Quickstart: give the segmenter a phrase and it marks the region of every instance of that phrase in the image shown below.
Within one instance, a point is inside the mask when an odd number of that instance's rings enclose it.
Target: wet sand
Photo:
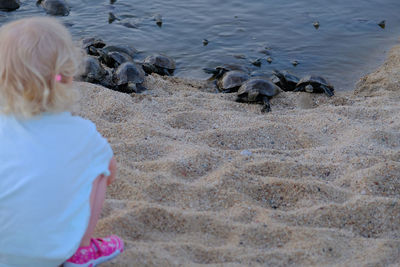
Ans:
[[[400,258],[400,48],[395,46],[383,67],[361,79],[355,92],[340,92],[331,98],[321,95],[285,92],[271,100],[272,113],[264,114],[260,112],[261,106],[234,102],[235,94],[216,94],[203,82],[155,75],[146,77],[147,94],[127,95],[86,83],[76,83],[82,93],[81,108],[77,113],[95,122],[99,131],[111,142],[119,167],[118,179],[109,189],[102,217],[96,230],[100,236],[113,233],[122,237],[126,244],[126,252],[103,266],[361,266],[399,266]]]

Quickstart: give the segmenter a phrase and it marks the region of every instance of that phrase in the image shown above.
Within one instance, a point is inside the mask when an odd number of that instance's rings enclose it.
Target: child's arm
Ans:
[[[110,175],[107,180],[107,186],[108,186],[115,180],[117,171],[117,164],[115,158],[116,157],[112,157],[111,161],[110,159],[109,167]]]

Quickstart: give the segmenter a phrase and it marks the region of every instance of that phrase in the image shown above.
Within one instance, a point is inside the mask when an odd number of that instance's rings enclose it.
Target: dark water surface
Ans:
[[[398,42],[400,34],[400,0],[267,0],[263,1],[251,0],[244,1],[234,0],[175,0],[167,1],[155,0],[149,1],[119,0],[115,1],[103,0],[68,0],[72,10],[69,16],[59,18],[67,24],[75,38],[96,36],[111,44],[130,44],[142,52],[137,59],[139,60],[152,53],[163,53],[172,57],[177,61],[176,76],[206,79],[208,75],[201,70],[205,67],[213,67],[225,63],[238,63],[256,70],[267,73],[274,69],[286,69],[299,76],[312,73],[325,76],[338,90],[350,90],[361,76],[379,66],[383,61],[389,48]],[[21,9],[13,12],[0,12],[0,24],[19,18],[35,15],[45,15],[44,11],[32,1],[22,1]],[[154,14],[161,14],[163,19],[162,27],[158,27],[154,20]],[[109,24],[108,13],[113,12],[120,20]],[[260,68],[253,66],[250,62],[262,57],[262,64]],[[121,24],[127,21],[138,28],[127,28]],[[383,20],[387,20],[385,30],[376,24]],[[314,29],[313,21],[319,21],[320,25],[319,29]],[[209,39],[209,44],[204,47],[202,39]],[[296,59],[299,63],[296,68],[290,63]],[[266,60],[267,56],[273,59],[270,65]]]

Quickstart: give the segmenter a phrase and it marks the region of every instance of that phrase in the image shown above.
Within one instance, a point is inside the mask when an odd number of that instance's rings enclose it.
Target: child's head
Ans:
[[[66,28],[54,18],[44,17],[35,17],[15,21],[7,24],[0,28],[0,112],[25,117],[30,117],[43,112],[54,112],[67,110],[75,99],[76,93],[71,87],[72,77],[76,75],[82,64],[82,51],[74,45],[70,34]]]

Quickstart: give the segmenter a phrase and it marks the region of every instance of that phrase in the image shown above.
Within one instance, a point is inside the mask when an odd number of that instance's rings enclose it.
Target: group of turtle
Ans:
[[[146,57],[143,62],[135,62],[134,57],[138,52],[134,47],[126,45],[106,45],[101,39],[91,38],[86,38],[81,41],[82,48],[86,51],[87,55],[85,69],[82,75],[82,80],[88,82],[102,85],[113,90],[128,93],[138,93],[143,92],[146,88],[142,85],[146,74],[156,73],[160,75],[165,75],[169,76],[173,75],[175,68],[175,61],[171,58],[167,56],[159,54]]]
[[[294,75],[286,71],[282,71],[274,70],[271,76],[267,76],[263,74],[257,73],[250,74],[241,68],[238,68],[230,66],[222,66],[211,69],[207,68],[203,69],[206,73],[213,74],[209,80],[214,81],[219,91],[223,93],[232,93],[237,92],[236,102],[259,103],[263,105],[261,112],[269,112],[271,109],[269,100],[273,97],[277,95],[282,91],[304,92],[315,93],[324,93],[329,97],[334,96],[334,87],[327,82],[323,77],[311,75],[308,75],[300,79]]]
[[[88,82],[102,85],[113,90],[126,93],[140,93],[147,89],[143,85],[144,79],[146,74],[156,73],[160,75],[172,76],[175,70],[175,61],[171,58],[167,56],[159,54],[146,57],[143,62],[135,62],[134,60],[137,50],[131,46],[123,45],[106,45],[102,40],[94,38],[86,38],[81,41],[82,48],[87,52],[85,72],[82,75],[82,80]],[[282,71],[274,70],[271,76],[267,76],[261,73],[248,73],[245,69],[235,66],[221,66],[212,69],[208,68],[203,69],[206,73],[213,74],[209,80],[214,81],[219,91],[223,93],[232,93],[237,92],[237,102],[259,103],[263,104],[261,112],[269,112],[271,109],[269,100],[283,91],[318,93],[324,93],[329,97],[334,96],[334,88],[323,77],[311,75],[307,75],[301,79],[286,71]]]
[[[37,0],[37,3],[36,1],[37,6],[41,6],[48,14],[58,16],[66,16],[68,15],[70,11],[70,7],[69,6],[65,0]],[[0,10],[9,12],[17,9],[20,8],[20,0],[1,0],[0,3]]]

